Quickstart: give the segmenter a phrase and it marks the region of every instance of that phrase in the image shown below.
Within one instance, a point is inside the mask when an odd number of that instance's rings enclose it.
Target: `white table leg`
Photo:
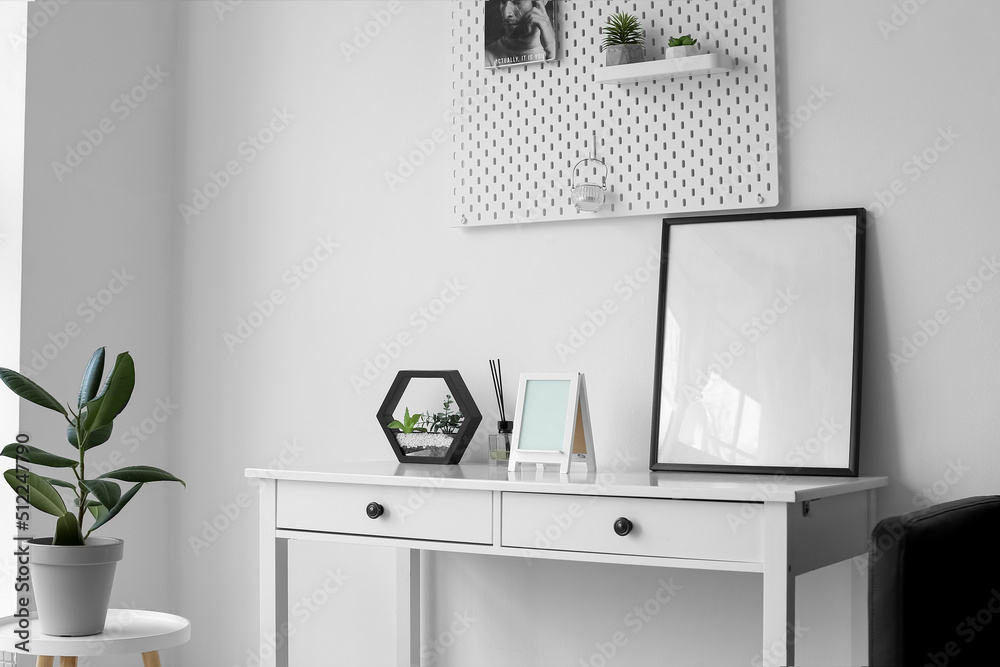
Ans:
[[[288,540],[276,537],[276,480],[261,478],[260,494],[260,667],[288,667]]]
[[[780,667],[794,664],[795,628],[795,578],[790,569],[788,546],[788,512],[797,510],[799,505],[794,503],[768,502],[764,504],[764,562],[763,585],[763,650],[761,664],[766,667]]]
[[[396,557],[396,663],[397,667],[419,667],[420,617],[420,550],[399,548]]]

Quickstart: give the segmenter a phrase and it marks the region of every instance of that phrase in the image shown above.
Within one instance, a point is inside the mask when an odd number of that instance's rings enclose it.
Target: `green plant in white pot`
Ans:
[[[670,58],[677,58],[697,55],[697,40],[692,38],[690,34],[669,38],[665,53],[665,57]]]
[[[645,47],[644,42],[645,34],[637,17],[631,14],[620,12],[608,17],[606,24],[602,29],[604,37],[601,47],[606,53],[606,66],[613,66],[643,62],[645,55]]]
[[[75,409],[69,403],[64,407],[52,395],[30,379],[10,369],[0,368],[0,380],[19,397],[60,414],[67,422],[67,440],[75,452],[74,458],[64,457],[27,444],[14,443],[5,447],[0,454],[37,467],[71,470],[75,479],[71,482],[40,475],[21,466],[5,471],[4,477],[21,499],[27,500],[34,508],[57,517],[54,538],[30,538],[28,554],[30,574],[41,630],[45,635],[82,636],[100,633],[104,628],[116,563],[123,557],[123,541],[117,538],[91,537],[91,533],[118,515],[144,484],[159,481],[184,482],[166,471],[150,466],[127,466],[88,478],[85,456],[89,450],[108,441],[113,429],[113,422],[130,400],[135,382],[134,362],[128,352],[120,354],[103,384],[105,351],[103,347],[95,351],[84,373]],[[72,509],[63,501],[59,488],[73,490]],[[119,481],[135,484],[123,494]],[[88,514],[94,519],[84,532],[84,521]]]

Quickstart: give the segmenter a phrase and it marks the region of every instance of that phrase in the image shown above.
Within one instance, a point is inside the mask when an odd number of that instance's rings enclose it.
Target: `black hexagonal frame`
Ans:
[[[385,434],[399,462],[431,464],[458,464],[482,420],[482,416],[458,370],[400,370],[396,375],[383,402],[376,415],[380,426]],[[410,381],[415,378],[440,378],[444,380],[463,418],[462,424],[458,429],[446,454],[439,456],[419,456],[407,455],[400,446],[396,438],[397,429],[390,429],[387,425],[394,420],[394,413]]]

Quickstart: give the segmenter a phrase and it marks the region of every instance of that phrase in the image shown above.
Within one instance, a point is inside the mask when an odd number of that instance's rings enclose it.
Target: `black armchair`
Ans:
[[[981,496],[945,503],[881,521],[874,529],[870,548],[869,589],[869,657],[871,667],[911,666],[948,667],[1000,665],[1000,496]]]

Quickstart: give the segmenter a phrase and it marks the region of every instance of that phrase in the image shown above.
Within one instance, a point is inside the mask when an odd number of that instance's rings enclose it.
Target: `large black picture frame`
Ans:
[[[650,460],[650,470],[796,475],[855,476],[859,474],[866,212],[863,207],[668,218],[663,221],[659,283]],[[802,281],[797,295],[791,286],[773,302],[790,315],[756,319],[761,328],[764,321],[775,320],[770,334],[747,324],[737,328],[738,313],[762,302],[766,285],[778,284],[774,273]],[[814,436],[803,426],[831,405],[850,416],[820,418]],[[713,345],[734,330],[729,347],[708,357]],[[713,359],[706,371],[691,372],[698,364],[691,359]],[[745,339],[747,332],[756,333],[755,348]],[[775,437],[762,438],[763,422]],[[728,427],[729,442],[719,435]],[[796,427],[783,432],[783,422]],[[800,306],[802,286],[807,298]]]

